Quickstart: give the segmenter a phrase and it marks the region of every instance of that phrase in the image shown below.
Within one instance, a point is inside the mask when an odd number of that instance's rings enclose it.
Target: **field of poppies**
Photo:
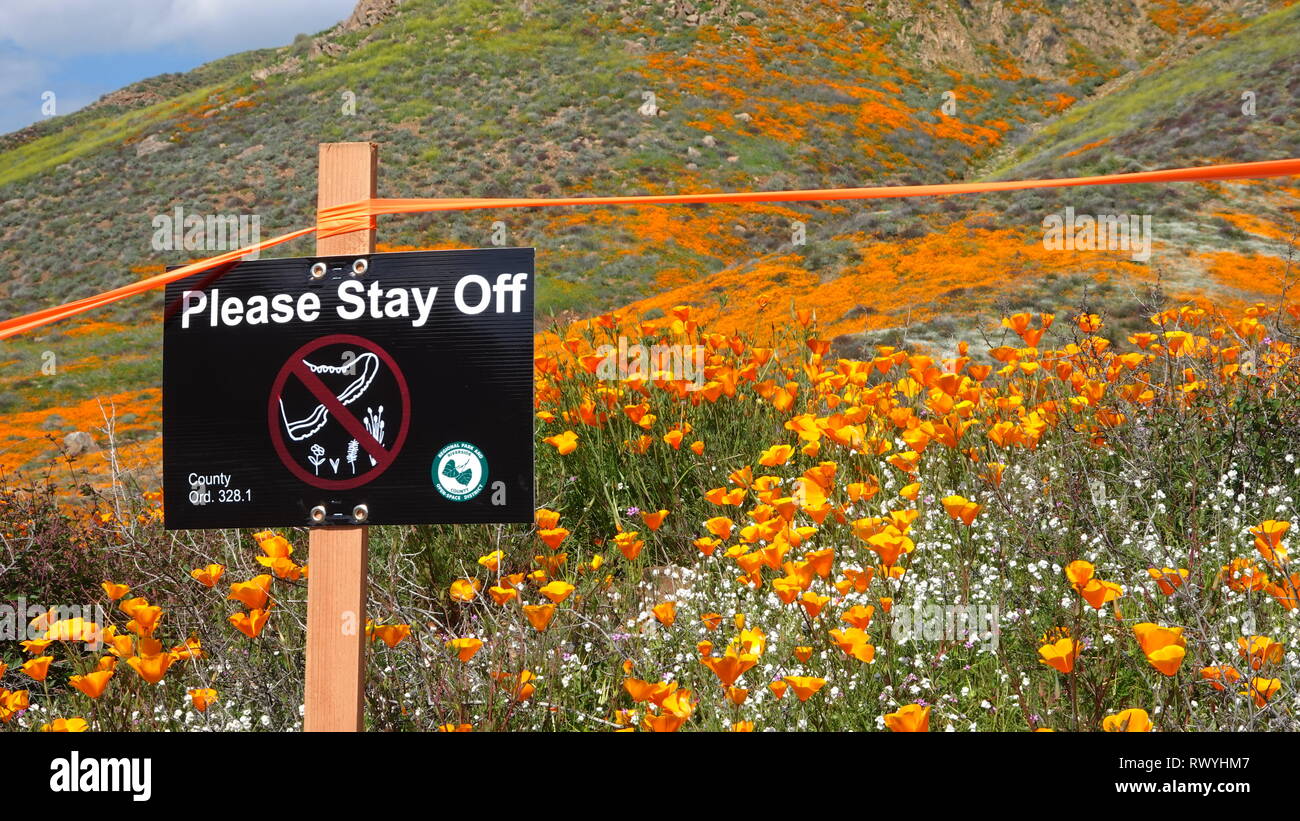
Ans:
[[[941,352],[882,347],[863,360],[836,356],[815,311],[757,299],[750,334],[706,325],[684,304],[653,318],[609,313],[538,337],[536,368],[538,509],[535,526],[386,527],[372,535],[367,720],[372,730],[714,730],[1070,731],[1297,730],[1300,573],[1287,554],[1300,483],[1294,443],[1300,440],[1300,303],[1258,304],[1230,317],[1191,304],[1153,308],[1146,331],[1113,334],[1102,314],[1014,314],[985,329],[983,341]],[[89,487],[71,504],[56,478],[0,492],[0,567],[7,599],[24,598],[19,635],[0,643],[0,720],[5,730],[292,730],[300,727],[306,587],[306,532],[164,532],[157,493],[123,476],[108,492]],[[611,374],[608,351],[623,346],[648,354]],[[80,617],[46,606],[93,605]]]

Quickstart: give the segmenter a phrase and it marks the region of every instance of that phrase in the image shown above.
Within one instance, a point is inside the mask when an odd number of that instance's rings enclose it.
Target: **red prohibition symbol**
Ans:
[[[322,337],[305,344],[292,354],[279,371],[270,390],[268,404],[268,422],[272,443],[283,464],[299,479],[316,488],[328,490],[347,490],[367,484],[377,478],[394,462],[406,439],[410,418],[410,394],[404,375],[393,358],[377,344],[360,336],[345,334],[335,334]],[[313,353],[329,346],[339,344],[353,346],[373,355],[391,370],[400,396],[401,418],[396,437],[387,449],[357,416],[317,375],[304,360]],[[359,446],[374,462],[372,469],[345,479],[332,479],[315,474],[300,463],[289,450],[286,438],[287,421],[282,415],[283,392],[290,378],[297,379],[320,404],[316,410],[316,431],[333,418],[357,442]]]

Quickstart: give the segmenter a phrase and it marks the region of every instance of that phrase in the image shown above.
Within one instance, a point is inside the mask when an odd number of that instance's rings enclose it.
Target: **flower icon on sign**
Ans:
[[[308,460],[313,466],[317,475],[319,475],[319,467],[325,460],[325,450],[320,444],[313,444],[310,449],[310,455]]]
[[[369,434],[374,438],[376,442],[382,445],[384,440],[385,430],[385,424],[382,417],[384,410],[384,406],[380,405],[377,412],[368,407],[363,422],[364,426]],[[369,456],[372,467],[377,461],[373,456]]]

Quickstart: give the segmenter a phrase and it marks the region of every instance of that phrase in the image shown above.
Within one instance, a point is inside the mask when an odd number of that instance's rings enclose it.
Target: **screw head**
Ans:
[[[357,258],[352,264],[352,276],[357,277],[363,276],[368,271],[368,260],[364,258]]]
[[[321,505],[313,507],[310,514],[311,518],[314,522],[322,522],[326,519],[327,512],[325,507]]]
[[[364,522],[368,517],[368,507],[364,504],[359,504],[353,508],[353,518],[358,522]]]
[[[310,273],[313,279],[321,279],[326,275],[328,268],[327,264],[323,262],[316,262],[311,266]]]

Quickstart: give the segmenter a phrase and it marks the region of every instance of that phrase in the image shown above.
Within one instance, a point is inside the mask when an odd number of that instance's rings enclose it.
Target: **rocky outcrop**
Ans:
[[[351,15],[324,35],[314,39],[307,55],[312,58],[323,55],[333,57],[341,56],[346,49],[335,40],[341,35],[364,30],[372,27],[396,15],[403,0],[359,0]]]
[[[375,25],[391,17],[396,13],[401,0],[360,0],[351,15],[330,33],[337,34],[361,30]]]

